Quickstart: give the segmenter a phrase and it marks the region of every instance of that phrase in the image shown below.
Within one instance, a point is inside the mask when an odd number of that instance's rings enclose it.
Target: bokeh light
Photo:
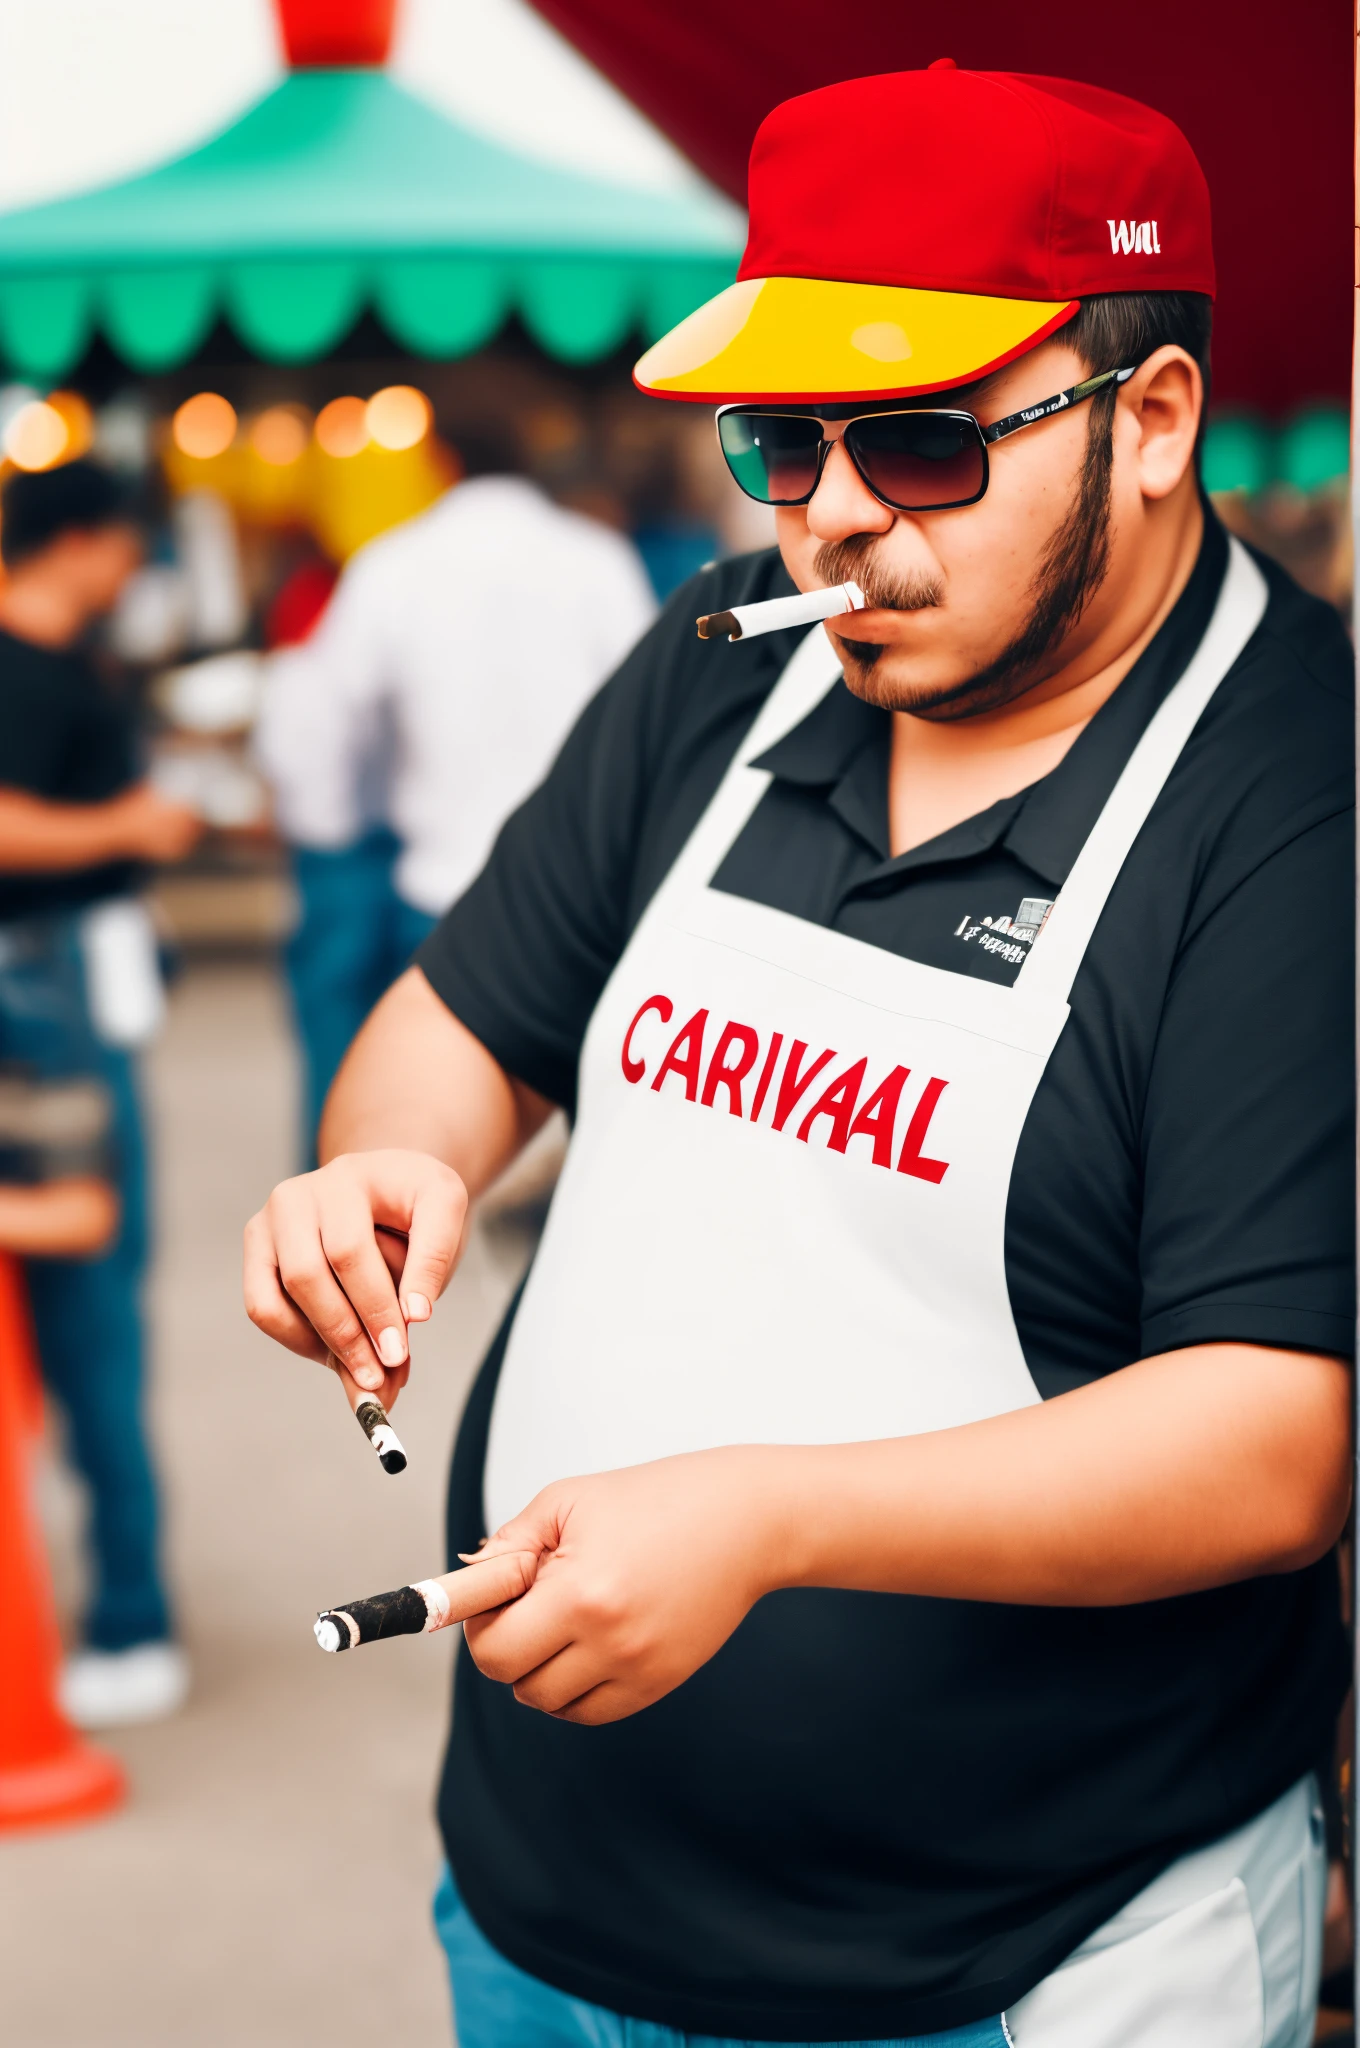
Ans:
[[[300,459],[307,445],[310,422],[309,416],[301,407],[282,405],[270,408],[258,416],[251,429],[250,444],[253,451],[259,458],[271,466],[284,467]]]
[[[344,396],[331,401],[318,414],[315,425],[316,439],[323,452],[329,456],[345,458],[357,455],[368,444],[367,408],[362,400],[353,396]]]
[[[365,409],[367,433],[378,446],[393,451],[405,450],[418,444],[430,429],[432,413],[430,402],[422,392],[410,385],[394,385],[380,390],[370,398]]]
[[[231,403],[217,393],[204,391],[187,400],[174,412],[172,434],[176,449],[192,459],[209,460],[225,452],[233,443],[237,427],[237,415]]]
[[[11,418],[6,428],[3,443],[4,454],[19,468],[29,471],[44,470],[56,464],[67,450],[70,440],[70,430],[60,410],[42,399],[23,405]]]
[[[95,421],[91,406],[81,394],[70,390],[57,390],[48,394],[46,403],[59,414],[67,430],[67,439],[60,458],[63,462],[75,459],[87,453],[92,446],[95,436]]]

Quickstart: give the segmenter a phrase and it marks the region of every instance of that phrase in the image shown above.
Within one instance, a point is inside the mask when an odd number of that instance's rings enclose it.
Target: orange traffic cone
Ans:
[[[115,1759],[86,1743],[67,1723],[56,1705],[55,1686],[60,1650],[45,1555],[30,1505],[29,1447],[32,1434],[35,1369],[27,1303],[17,1260],[0,1253],[0,1830],[68,1822],[95,1816],[120,1803],[126,1790],[123,1769]]]

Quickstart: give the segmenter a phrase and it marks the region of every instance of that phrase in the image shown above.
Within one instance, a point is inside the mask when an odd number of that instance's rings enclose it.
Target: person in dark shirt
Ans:
[[[143,1343],[141,1289],[147,1234],[145,1155],[132,1040],[155,992],[145,913],[133,894],[148,862],[178,858],[201,830],[194,813],[163,798],[142,778],[132,711],[104,683],[84,645],[91,626],[110,609],[143,555],[140,525],[123,487],[100,467],[82,460],[48,472],[13,474],[0,495],[0,1037],[0,1062],[22,1064],[49,1083],[85,1076],[101,1084],[112,1106],[111,1152],[120,1215],[112,1241],[91,1254],[32,1261],[28,1277],[43,1374],[65,1412],[72,1455],[90,1489],[94,1587],[82,1645],[63,1672],[63,1701],[72,1717],[91,1727],[151,1717],[177,1706],[188,1682],[182,1653],[174,1641],[159,1559],[157,1492],[142,1417]]]
[[[99,818],[97,812],[138,782],[133,724],[125,707],[102,682],[84,651],[42,645],[0,626],[0,759],[5,777],[0,813],[9,794],[22,791],[51,803],[79,807],[86,834],[97,824],[105,826],[107,841],[76,841],[67,851],[81,856],[79,865],[0,872],[0,923],[64,914],[107,896],[130,893],[139,879],[130,831],[118,844],[117,819]],[[53,860],[53,850],[34,842],[31,829],[21,843],[30,856]],[[106,851],[110,857],[87,863],[86,856]]]
[[[1334,1550],[1347,1513],[1354,1299],[1353,660],[1339,619],[1222,531],[1198,483],[1214,286],[1207,188],[1184,136],[1150,108],[1073,81],[961,70],[944,61],[799,96],[768,116],[752,149],[750,238],[738,282],[648,350],[634,378],[657,397],[719,403],[718,439],[737,484],[775,511],[778,550],[711,568],[685,589],[584,713],[550,773],[362,1031],[327,1101],[318,1172],[283,1184],[246,1228],[246,1305],[280,1343],[392,1394],[458,1253],[468,1203],[558,1102],[575,1122],[541,1244],[465,1410],[450,1481],[448,1618],[466,1625],[439,1813],[449,1864],[435,1901],[463,2048],[732,2048],[749,2041],[961,2048],[1299,2048],[1312,2038],[1325,1867],[1317,1782],[1348,1680]],[[509,630],[533,632],[531,562]]]

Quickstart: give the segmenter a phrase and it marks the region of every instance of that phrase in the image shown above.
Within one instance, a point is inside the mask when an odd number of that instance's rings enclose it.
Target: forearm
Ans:
[[[118,1199],[107,1183],[91,1176],[74,1176],[36,1186],[0,1185],[0,1249],[24,1257],[89,1256],[105,1248],[116,1230],[119,1214]]]
[[[427,1153],[455,1169],[473,1196],[489,1186],[551,1112],[552,1104],[510,1077],[474,1035],[449,1011],[417,968],[412,968],[384,995],[356,1039],[327,1098],[318,1142],[322,1163],[343,1153],[399,1148]]]
[[[1227,1344],[1196,1347],[1152,1359],[1050,1402],[959,1428],[877,1443],[754,1451],[749,1481],[762,1499],[763,1584],[828,1586],[1037,1605],[1110,1605],[1154,1599],[1303,1565],[1326,1550],[1341,1531],[1350,1489],[1350,1399],[1348,1370],[1336,1359]]]
[[[121,815],[117,801],[86,804],[54,803],[11,788],[0,788],[0,870],[53,872],[85,868],[122,856],[126,851],[120,832]]]

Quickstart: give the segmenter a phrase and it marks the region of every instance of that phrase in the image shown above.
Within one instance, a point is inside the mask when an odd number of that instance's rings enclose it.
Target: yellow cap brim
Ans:
[[[1078,301],[1036,302],[880,285],[781,276],[736,282],[685,319],[649,349],[634,368],[637,387],[656,396],[700,402],[805,402],[831,398],[852,400],[923,394],[963,384],[997,369],[1052,333],[1077,310]]]

